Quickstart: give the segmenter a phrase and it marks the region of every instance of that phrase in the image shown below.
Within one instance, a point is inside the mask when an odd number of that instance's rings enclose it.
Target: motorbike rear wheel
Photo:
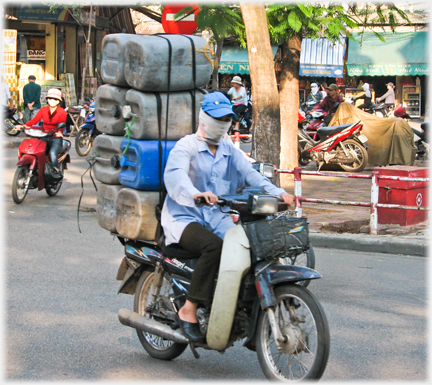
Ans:
[[[12,196],[15,203],[19,204],[23,202],[28,192],[29,186],[25,187],[25,183],[29,184],[29,180],[30,165],[23,165],[25,166],[20,166],[16,169],[13,180],[12,187]]]
[[[309,250],[300,254],[280,259],[280,263],[286,265],[294,265],[308,268],[313,269],[315,268],[315,256],[313,247],[310,244]],[[305,280],[303,281],[298,281],[297,284],[302,286],[307,287],[312,280]]]
[[[346,149],[350,152],[355,152],[356,160],[352,164],[348,164],[340,163],[340,165],[345,171],[352,172],[359,172],[363,170],[367,166],[368,160],[368,154],[366,148],[357,141],[353,139],[348,139],[342,142]]]
[[[171,305],[168,309],[169,297],[173,292],[168,280],[164,278],[158,299],[155,302],[151,297],[150,292],[151,286],[154,276],[154,271],[145,270],[142,274],[138,281],[134,298],[134,311],[149,318],[153,318],[151,315],[147,314],[147,307],[151,305],[156,307],[162,307],[173,312],[173,309]],[[188,345],[174,342],[163,338],[159,336],[139,330],[137,330],[138,337],[142,345],[149,355],[155,358],[163,360],[171,360],[182,354]],[[162,300],[165,296],[166,301]]]
[[[94,138],[87,129],[81,129],[75,139],[75,144],[76,152],[77,152],[79,156],[84,157],[88,155],[92,149]]]
[[[55,184],[47,186],[45,188],[46,191],[49,196],[54,196],[58,194],[62,185],[63,179],[62,180],[58,182]],[[64,174],[65,165],[63,162],[59,164],[59,168],[62,174]]]
[[[5,118],[5,131],[7,135],[12,136],[17,136],[19,135],[21,131],[17,129],[16,130],[15,124],[14,124],[12,119],[7,118],[6,120]]]
[[[330,336],[328,322],[321,305],[309,291],[301,286],[285,284],[274,289],[277,303],[275,310],[276,321],[286,341],[281,343],[281,349],[277,348],[269,321],[268,314],[265,310],[261,312],[258,323],[256,341],[257,354],[260,365],[266,377],[271,380],[287,381],[320,379],[323,374],[327,364],[330,348]]]

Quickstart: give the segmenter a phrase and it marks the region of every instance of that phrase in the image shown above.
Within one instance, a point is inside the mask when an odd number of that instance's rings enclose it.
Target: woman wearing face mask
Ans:
[[[373,104],[371,100],[372,97],[369,84],[368,83],[364,83],[362,87],[364,94],[361,95],[353,98],[353,101],[358,100],[364,100],[364,103],[358,106],[357,108],[361,109],[365,109],[369,107]]]
[[[57,129],[58,124],[62,123],[66,123],[67,118],[67,114],[65,110],[59,106],[62,94],[59,89],[49,89],[46,98],[48,105],[41,108],[33,119],[30,120],[23,126],[28,128],[39,123],[42,119],[43,123],[43,131],[48,132],[52,132],[55,134],[51,137],[44,137],[40,139],[47,143],[49,159],[54,166],[58,168],[58,154],[62,147],[62,131],[64,128]]]
[[[161,223],[163,227],[167,245],[176,244],[196,255],[200,256],[192,277],[185,305],[178,310],[177,321],[184,335],[193,342],[201,342],[205,340],[200,332],[196,316],[198,302],[210,308],[212,300],[214,280],[218,271],[224,235],[234,224],[230,216],[220,211],[216,205],[219,195],[235,193],[246,185],[259,186],[271,193],[282,197],[286,203],[292,204],[294,198],[284,190],[273,185],[269,180],[258,173],[239,151],[228,141],[223,139],[231,124],[231,120],[235,116],[228,98],[220,92],[214,92],[205,96],[200,110],[198,131],[194,134],[188,135],[179,140],[169,155],[164,174],[164,182],[168,193],[162,210]],[[205,199],[207,205],[197,205],[196,200],[201,197]]]

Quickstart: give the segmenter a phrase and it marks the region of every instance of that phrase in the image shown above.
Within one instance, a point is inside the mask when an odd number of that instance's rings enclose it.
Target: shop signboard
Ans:
[[[343,66],[322,65],[306,64],[300,64],[300,76],[304,76],[327,77],[331,77],[336,78],[343,77]]]
[[[45,50],[27,50],[27,59],[30,60],[45,60]]]
[[[19,20],[27,20],[50,21],[68,21],[73,22],[74,20],[68,8],[65,9],[61,4],[55,9],[51,10],[49,6],[45,6],[40,4],[36,4],[28,5],[18,6],[18,11],[17,15]]]

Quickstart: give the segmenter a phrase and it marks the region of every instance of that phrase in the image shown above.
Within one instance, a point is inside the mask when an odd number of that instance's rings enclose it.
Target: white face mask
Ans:
[[[318,92],[319,88],[319,87],[312,86],[311,89],[311,91],[314,95]]]
[[[48,102],[49,106],[53,107],[57,106],[60,102],[59,100],[51,99],[49,99]]]
[[[199,124],[198,129],[196,134],[198,139],[204,141],[209,144],[218,145],[222,138],[228,131],[231,125],[231,122],[226,122],[218,120],[205,113],[201,108],[199,116]]]

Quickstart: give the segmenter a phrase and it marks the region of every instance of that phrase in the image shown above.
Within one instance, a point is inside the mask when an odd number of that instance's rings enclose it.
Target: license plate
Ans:
[[[366,143],[368,140],[369,139],[365,136],[367,135],[361,134],[360,135],[359,133],[358,138],[362,143]]]

